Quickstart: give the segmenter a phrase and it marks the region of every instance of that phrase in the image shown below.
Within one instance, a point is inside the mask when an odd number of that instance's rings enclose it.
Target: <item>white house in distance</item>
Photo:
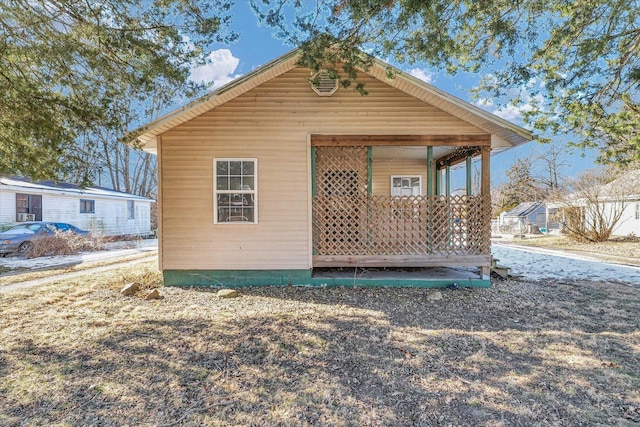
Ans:
[[[150,215],[152,199],[108,189],[94,187],[82,188],[73,184],[49,181],[33,182],[26,178],[0,177],[0,226],[29,221],[56,221],[70,223],[80,228],[94,232],[100,232],[106,235],[139,235],[146,236],[151,233],[151,224]]]
[[[587,194],[575,193],[568,198],[570,202],[554,202],[547,203],[547,218],[555,218],[562,220],[563,210],[569,207],[581,208],[588,228],[593,221],[594,215],[600,215],[610,218],[619,213],[620,217],[612,231],[612,236],[640,236],[640,169],[629,171],[607,184],[593,189]],[[597,206],[592,202],[597,200]],[[558,226],[562,228],[561,221]]]

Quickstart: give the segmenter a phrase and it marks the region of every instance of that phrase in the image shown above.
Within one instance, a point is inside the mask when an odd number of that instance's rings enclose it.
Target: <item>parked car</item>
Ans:
[[[0,234],[0,256],[10,253],[17,252],[26,252],[32,244],[33,240],[39,237],[44,236],[53,235],[57,232],[68,233],[66,232],[82,235],[88,234],[88,231],[80,229],[73,225],[67,223],[55,222],[46,222],[40,221],[38,222],[27,222],[16,225],[1,233]]]

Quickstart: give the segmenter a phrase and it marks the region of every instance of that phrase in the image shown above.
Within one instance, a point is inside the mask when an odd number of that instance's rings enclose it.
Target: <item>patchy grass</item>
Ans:
[[[76,273],[85,270],[90,270],[102,267],[112,266],[119,269],[119,265],[147,258],[151,260],[149,264],[157,265],[157,254],[140,253],[127,256],[122,256],[117,258],[80,263],[76,265],[66,266],[56,266],[40,268],[35,270],[20,270],[0,267],[0,288],[4,286],[41,279],[53,278],[55,276],[63,276],[72,273]]]
[[[286,425],[386,425],[636,425],[640,420],[640,288],[618,284],[497,281],[488,290],[455,290],[263,287],[242,289],[239,299],[221,299],[208,290],[161,288],[163,299],[153,301],[119,295],[120,287],[135,280],[147,289],[161,285],[161,276],[148,264],[0,295],[0,425],[209,425],[213,426]]]

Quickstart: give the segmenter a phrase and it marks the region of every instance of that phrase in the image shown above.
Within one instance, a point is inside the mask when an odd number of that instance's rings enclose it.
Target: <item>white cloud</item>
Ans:
[[[543,82],[539,82],[535,79],[531,79],[527,84],[515,89],[510,90],[500,99],[496,100],[488,98],[481,98],[476,101],[476,105],[486,110],[499,117],[515,122],[522,121],[524,113],[531,111],[535,108],[539,108],[543,103],[544,99],[541,94],[532,95],[532,91],[534,90],[536,85],[541,88],[544,87]],[[487,77],[491,79],[492,75]]]
[[[239,59],[233,56],[229,49],[219,49],[212,52],[209,56],[209,62],[204,65],[192,68],[190,80],[197,82],[213,83],[213,87],[219,87],[240,76],[240,74],[234,74],[239,63]]]
[[[524,112],[529,111],[533,108],[530,104],[525,104],[517,106],[509,104],[492,111],[493,114],[506,120],[513,121],[521,121]]]
[[[419,68],[415,68],[407,70],[406,71],[407,73],[427,83],[432,83],[434,79],[434,73],[428,70],[429,69]]]

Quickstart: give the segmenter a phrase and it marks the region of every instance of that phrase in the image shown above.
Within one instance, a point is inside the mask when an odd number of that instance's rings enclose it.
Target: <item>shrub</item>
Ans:
[[[33,240],[32,243],[25,253],[27,258],[33,258],[45,256],[66,255],[76,254],[80,252],[105,250],[105,239],[103,235],[90,233],[85,235],[58,232],[50,236],[44,236]]]

